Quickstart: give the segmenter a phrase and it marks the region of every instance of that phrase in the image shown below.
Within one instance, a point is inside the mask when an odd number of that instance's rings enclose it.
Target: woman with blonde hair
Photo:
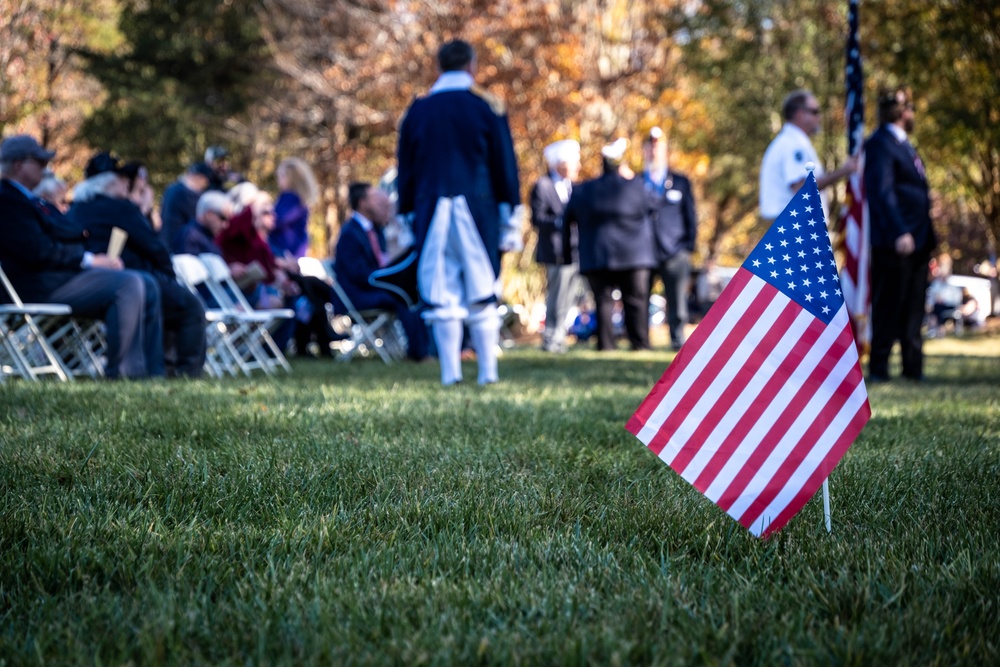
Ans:
[[[319,188],[312,170],[305,161],[297,157],[290,157],[282,161],[277,168],[277,178],[280,194],[275,206],[275,226],[267,238],[276,256],[298,258],[306,254],[309,244],[308,230],[309,210],[319,200]]]

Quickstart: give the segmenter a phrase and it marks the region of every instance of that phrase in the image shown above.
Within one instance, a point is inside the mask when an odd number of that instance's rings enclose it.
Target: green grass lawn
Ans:
[[[883,384],[870,389],[874,416],[831,478],[834,533],[825,533],[819,496],[772,539],[755,539],[671,471],[622,428],[672,357],[667,352],[597,354],[578,350],[556,358],[525,348],[501,359],[501,385],[440,388],[436,364],[302,362],[282,378],[199,382],[32,384],[16,381],[0,385],[0,664],[483,664],[988,665],[1000,663],[1000,337],[929,341],[928,382]]]

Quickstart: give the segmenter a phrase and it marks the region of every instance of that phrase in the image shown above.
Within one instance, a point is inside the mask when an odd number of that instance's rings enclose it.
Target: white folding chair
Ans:
[[[64,304],[24,304],[0,266],[0,282],[11,303],[0,306],[0,376],[17,375],[29,380],[37,380],[40,376],[51,374],[64,381],[69,381],[74,377],[63,361],[45,330],[52,324],[62,325],[70,322],[71,307]]]
[[[284,355],[271,336],[270,327],[275,327],[283,320],[294,318],[295,314],[291,309],[254,309],[243,294],[233,279],[228,265],[221,256],[209,253],[204,253],[198,256],[207,268],[209,277],[205,284],[220,307],[226,315],[244,326],[246,348],[243,357],[244,362],[251,367],[258,367],[268,374],[274,373],[279,366],[290,373],[291,367]]]
[[[351,321],[351,337],[342,348],[337,360],[347,362],[356,355],[367,356],[374,353],[387,365],[406,356],[406,338],[395,312],[389,310],[375,309],[357,310],[336,277],[335,265],[332,261],[324,266],[330,278],[332,288],[344,306]]]
[[[206,307],[206,356],[205,369],[208,374],[216,378],[225,375],[235,376],[241,373],[248,376],[252,373],[238,348],[243,338],[247,336],[245,324],[232,319],[220,308]],[[201,299],[198,287],[206,283],[209,279],[208,269],[198,256],[188,254],[172,255],[172,265],[178,281]]]

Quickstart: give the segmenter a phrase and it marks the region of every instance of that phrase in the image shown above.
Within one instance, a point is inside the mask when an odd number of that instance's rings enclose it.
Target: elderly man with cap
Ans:
[[[549,352],[561,353],[565,351],[566,319],[571,305],[579,290],[580,281],[575,234],[571,236],[569,245],[564,246],[562,230],[564,209],[572,193],[573,181],[578,177],[580,166],[580,144],[573,140],[563,140],[548,145],[544,150],[544,157],[550,171],[539,178],[532,190],[530,197],[531,219],[537,231],[536,261],[546,267],[546,318],[542,349]]]
[[[163,375],[162,332],[159,289],[149,277],[139,272],[124,270],[120,259],[86,251],[83,231],[64,217],[51,205],[34,197],[30,192],[41,180],[44,168],[55,153],[44,150],[31,136],[19,135],[6,138],[0,145],[0,220],[6,240],[0,247],[0,262],[21,298],[27,301],[69,304],[74,315],[105,320],[108,346],[106,376],[112,378],[140,378]]]
[[[668,168],[668,143],[662,128],[653,127],[643,142],[645,167],[643,174],[643,181],[652,202],[652,221],[656,244],[657,267],[664,284],[664,295],[667,301],[667,318],[672,349],[677,351],[685,341],[685,326],[688,321],[688,310],[687,301],[690,282],[690,254],[695,248],[697,219],[691,184],[687,177]]]
[[[128,235],[121,256],[126,268],[142,272],[154,280],[161,296],[162,314],[166,343],[166,370],[168,376],[199,377],[205,361],[205,310],[199,298],[177,282],[170,256],[139,207],[129,199],[128,171],[116,156],[105,152],[92,156],[85,168],[86,179],[75,188],[69,218],[88,233],[84,241],[84,247],[94,252],[108,247],[114,227],[121,229]]]
[[[656,266],[655,245],[650,215],[651,203],[641,179],[635,177],[623,162],[628,140],[621,138],[602,149],[604,175],[575,187],[565,210],[563,232],[564,244],[568,244],[573,226],[578,227],[579,270],[589,280],[596,302],[598,351],[615,349],[614,325],[612,321],[615,289],[620,291],[624,309],[625,326],[632,350],[649,349],[649,295],[650,271]]]

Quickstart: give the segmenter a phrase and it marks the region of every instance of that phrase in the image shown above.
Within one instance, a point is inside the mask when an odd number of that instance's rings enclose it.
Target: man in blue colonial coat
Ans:
[[[505,111],[499,102],[474,84],[476,57],[470,44],[458,40],[445,44],[437,54],[441,75],[426,96],[414,100],[401,123],[398,152],[399,213],[410,216],[418,255],[417,283],[421,300],[426,305],[425,320],[431,324],[440,359],[442,384],[449,385],[462,381],[460,356],[464,321],[478,359],[478,383],[491,384],[498,380],[496,351],[501,323],[495,302],[501,252],[522,249],[521,231],[510,217],[513,207],[519,203],[517,165]]]

